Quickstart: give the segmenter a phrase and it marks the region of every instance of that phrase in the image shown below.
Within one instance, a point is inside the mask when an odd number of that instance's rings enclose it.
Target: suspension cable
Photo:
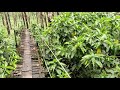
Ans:
[[[53,52],[49,46],[45,41],[43,38],[42,38],[46,45],[49,49],[57,61],[65,72],[70,79],[71,77],[70,76],[63,66],[57,58],[55,54]]]
[[[70,79],[71,77],[70,76],[63,66],[57,58],[55,54],[54,54],[52,50],[49,46],[45,41],[44,38],[40,37],[44,42],[51,52],[57,61],[60,65],[62,68],[64,72],[65,70],[65,72]],[[49,67],[47,65],[45,60],[43,59],[47,68],[48,71],[50,75],[51,78],[53,76],[50,74]]]
[[[43,60],[41,57],[41,59],[44,63],[45,61],[45,65],[50,76],[52,79],[52,76],[49,70],[49,67],[48,67],[44,58],[43,56]],[[42,50],[38,50],[41,52],[42,54]],[[39,45],[37,46],[41,49],[39,46]],[[33,34],[32,31],[31,33]]]

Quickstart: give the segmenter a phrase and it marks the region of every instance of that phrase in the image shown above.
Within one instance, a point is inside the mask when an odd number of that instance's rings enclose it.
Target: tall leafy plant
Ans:
[[[0,78],[4,78],[9,76],[7,75],[10,75],[12,71],[16,69],[16,64],[17,62],[20,58],[16,51],[15,43],[14,39],[15,38],[11,35],[8,36],[6,31],[4,27],[3,29],[1,26],[0,33]]]
[[[120,16],[110,12],[64,12],[58,16],[54,17],[50,25],[47,29],[38,31],[40,32],[40,37],[43,37],[50,47],[60,61],[66,65],[65,67],[68,71],[72,77],[94,77],[92,78],[99,77],[103,78],[112,77],[119,77],[120,75],[120,63],[119,58],[120,52],[119,54],[120,48],[119,38],[120,34]],[[49,62],[53,61],[55,59],[48,48],[46,48],[44,58]],[[36,35],[38,35],[37,32]]]

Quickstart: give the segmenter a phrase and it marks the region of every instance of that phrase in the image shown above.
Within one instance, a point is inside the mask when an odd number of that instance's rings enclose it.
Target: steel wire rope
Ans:
[[[58,60],[56,56],[53,52],[49,46],[45,41],[44,38],[42,38],[46,45],[49,49],[57,61],[60,65],[62,68],[64,72],[65,70],[65,72],[70,79],[71,77],[70,76],[63,66],[63,64],[62,66],[59,60]]]
[[[40,37],[44,42],[51,52],[55,58],[62,68],[65,73],[66,73],[69,78],[72,78],[70,76],[63,66],[63,64],[62,66],[59,60],[58,60],[56,56],[53,52],[49,46],[45,41],[44,38]],[[50,75],[51,78],[51,75],[49,71],[48,69],[48,71]],[[47,68],[49,69],[47,65],[46,63]],[[40,32],[39,33],[40,35]],[[44,59],[44,61],[45,61],[45,60]]]
[[[41,58],[44,63],[45,61],[45,65],[50,76],[52,79],[52,76],[49,70],[49,69],[48,65],[47,65],[45,60],[43,56],[43,59]],[[42,53],[42,50],[39,51]],[[39,46],[38,47],[41,49]],[[32,33],[32,32],[31,31],[31,33]]]

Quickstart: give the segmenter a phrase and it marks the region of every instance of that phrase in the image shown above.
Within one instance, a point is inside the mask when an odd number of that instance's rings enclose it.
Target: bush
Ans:
[[[16,69],[16,64],[18,60],[19,58],[20,60],[20,58],[16,52],[15,41],[14,40],[14,36],[12,35],[8,36],[7,34],[7,30],[6,32],[5,28],[1,28],[0,31],[0,78],[4,78],[9,76],[7,75],[10,75],[12,71]]]
[[[54,18],[51,23],[51,24],[46,30],[42,30],[40,31],[41,35],[38,37],[43,37],[57,57],[62,63],[66,64],[66,66],[65,67],[71,76],[72,77],[87,77],[96,78],[94,77],[109,78],[120,77],[120,63],[119,58],[120,52],[120,42],[119,44],[120,37],[119,39],[120,33],[120,16],[113,13],[93,12],[80,12],[82,13],[76,12],[67,12],[55,17]],[[45,47],[47,56],[43,57],[49,62],[53,61],[55,58],[47,47]],[[47,65],[50,67],[52,66]]]

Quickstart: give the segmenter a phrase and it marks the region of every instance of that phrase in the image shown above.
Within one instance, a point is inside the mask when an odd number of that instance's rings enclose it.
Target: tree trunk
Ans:
[[[29,28],[27,15],[25,11],[24,13],[25,21],[27,29]]]
[[[43,20],[44,22],[42,12],[40,12],[40,23],[42,28],[44,27]]]
[[[48,26],[48,16],[47,12],[45,12],[45,16],[46,26]]]
[[[36,14],[37,24],[39,24],[39,14],[38,16],[39,12],[36,12]]]
[[[7,29],[8,33],[9,36],[10,34],[10,29],[8,20],[7,16],[8,15],[4,12],[6,24]]]
[[[11,29],[12,29],[11,24],[10,17],[8,12],[6,12],[8,21],[9,27]]]
[[[1,14],[2,16],[2,20],[4,27],[5,25],[5,19],[3,13]]]
[[[23,11],[22,13],[22,17],[24,25],[25,27],[26,25],[24,15]]]
[[[53,16],[52,12],[48,12],[48,20],[50,23]]]
[[[30,15],[28,15],[28,20],[29,26],[31,24],[30,21]],[[30,13],[29,12],[29,14],[30,14]]]

